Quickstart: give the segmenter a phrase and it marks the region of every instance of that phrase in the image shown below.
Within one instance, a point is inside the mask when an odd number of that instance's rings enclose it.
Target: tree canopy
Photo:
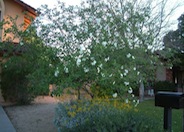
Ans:
[[[111,95],[116,92],[120,94],[120,95],[133,88],[137,88],[139,83],[143,81],[145,82],[149,79],[153,79],[155,75],[155,69],[159,62],[157,55],[154,54],[154,51],[163,48],[162,37],[168,22],[168,17],[177,6],[173,6],[167,15],[166,10],[167,0],[162,0],[154,2],[153,1],[115,0],[88,0],[83,2],[78,6],[67,6],[63,3],[59,2],[54,9],[50,9],[46,6],[44,6],[40,9],[41,17],[47,20],[45,24],[42,22],[37,23],[40,28],[39,35],[47,45],[53,46],[59,48],[58,56],[61,60],[61,64],[55,66],[55,76],[57,81],[61,87],[71,87],[79,89],[82,87],[85,82],[93,82],[95,85],[100,87],[105,94]]]

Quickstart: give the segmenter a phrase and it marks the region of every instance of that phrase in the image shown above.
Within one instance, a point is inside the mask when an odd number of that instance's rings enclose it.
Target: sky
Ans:
[[[42,5],[46,4],[50,7],[52,7],[57,4],[57,0],[21,0],[24,2],[33,7],[37,9],[38,8]],[[177,20],[181,15],[182,14],[184,13],[184,5],[180,7],[179,7],[172,16],[171,18],[173,22],[174,20],[175,24],[173,27],[173,29],[174,31],[177,27]],[[81,0],[61,0],[59,1],[64,2],[69,5],[75,5],[80,4]],[[169,2],[168,3],[172,5],[177,3],[178,1],[182,1],[184,4],[183,0],[169,0]]]
[[[58,0],[21,0],[24,2],[28,4],[37,9],[38,8],[42,5],[46,4],[50,6],[51,7],[55,5],[56,5],[57,1]],[[80,4],[81,0],[61,0],[59,1],[64,2],[70,5],[72,4],[73,5]]]

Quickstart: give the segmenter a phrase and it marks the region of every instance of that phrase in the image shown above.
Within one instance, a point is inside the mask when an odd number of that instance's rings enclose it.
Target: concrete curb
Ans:
[[[9,119],[1,105],[0,106],[0,131],[3,132],[16,132],[15,128],[14,127]]]

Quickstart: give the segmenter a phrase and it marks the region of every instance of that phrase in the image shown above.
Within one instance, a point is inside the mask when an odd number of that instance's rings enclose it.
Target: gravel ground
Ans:
[[[17,132],[57,132],[57,128],[54,125],[55,108],[57,107],[57,100],[51,97],[47,96],[42,96],[36,98],[32,105],[20,106],[7,106],[4,108],[11,121]]]

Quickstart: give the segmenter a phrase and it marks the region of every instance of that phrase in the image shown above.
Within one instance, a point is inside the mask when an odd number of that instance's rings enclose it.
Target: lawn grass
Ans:
[[[161,107],[155,107],[154,101],[152,98],[151,100],[147,100],[143,102],[141,102],[138,106],[138,110],[143,113],[152,118],[158,120],[159,126],[157,126],[163,128],[163,117],[164,109]],[[173,109],[172,112],[172,128],[173,132],[182,132],[182,122],[183,110],[181,109],[177,110],[179,109]]]

